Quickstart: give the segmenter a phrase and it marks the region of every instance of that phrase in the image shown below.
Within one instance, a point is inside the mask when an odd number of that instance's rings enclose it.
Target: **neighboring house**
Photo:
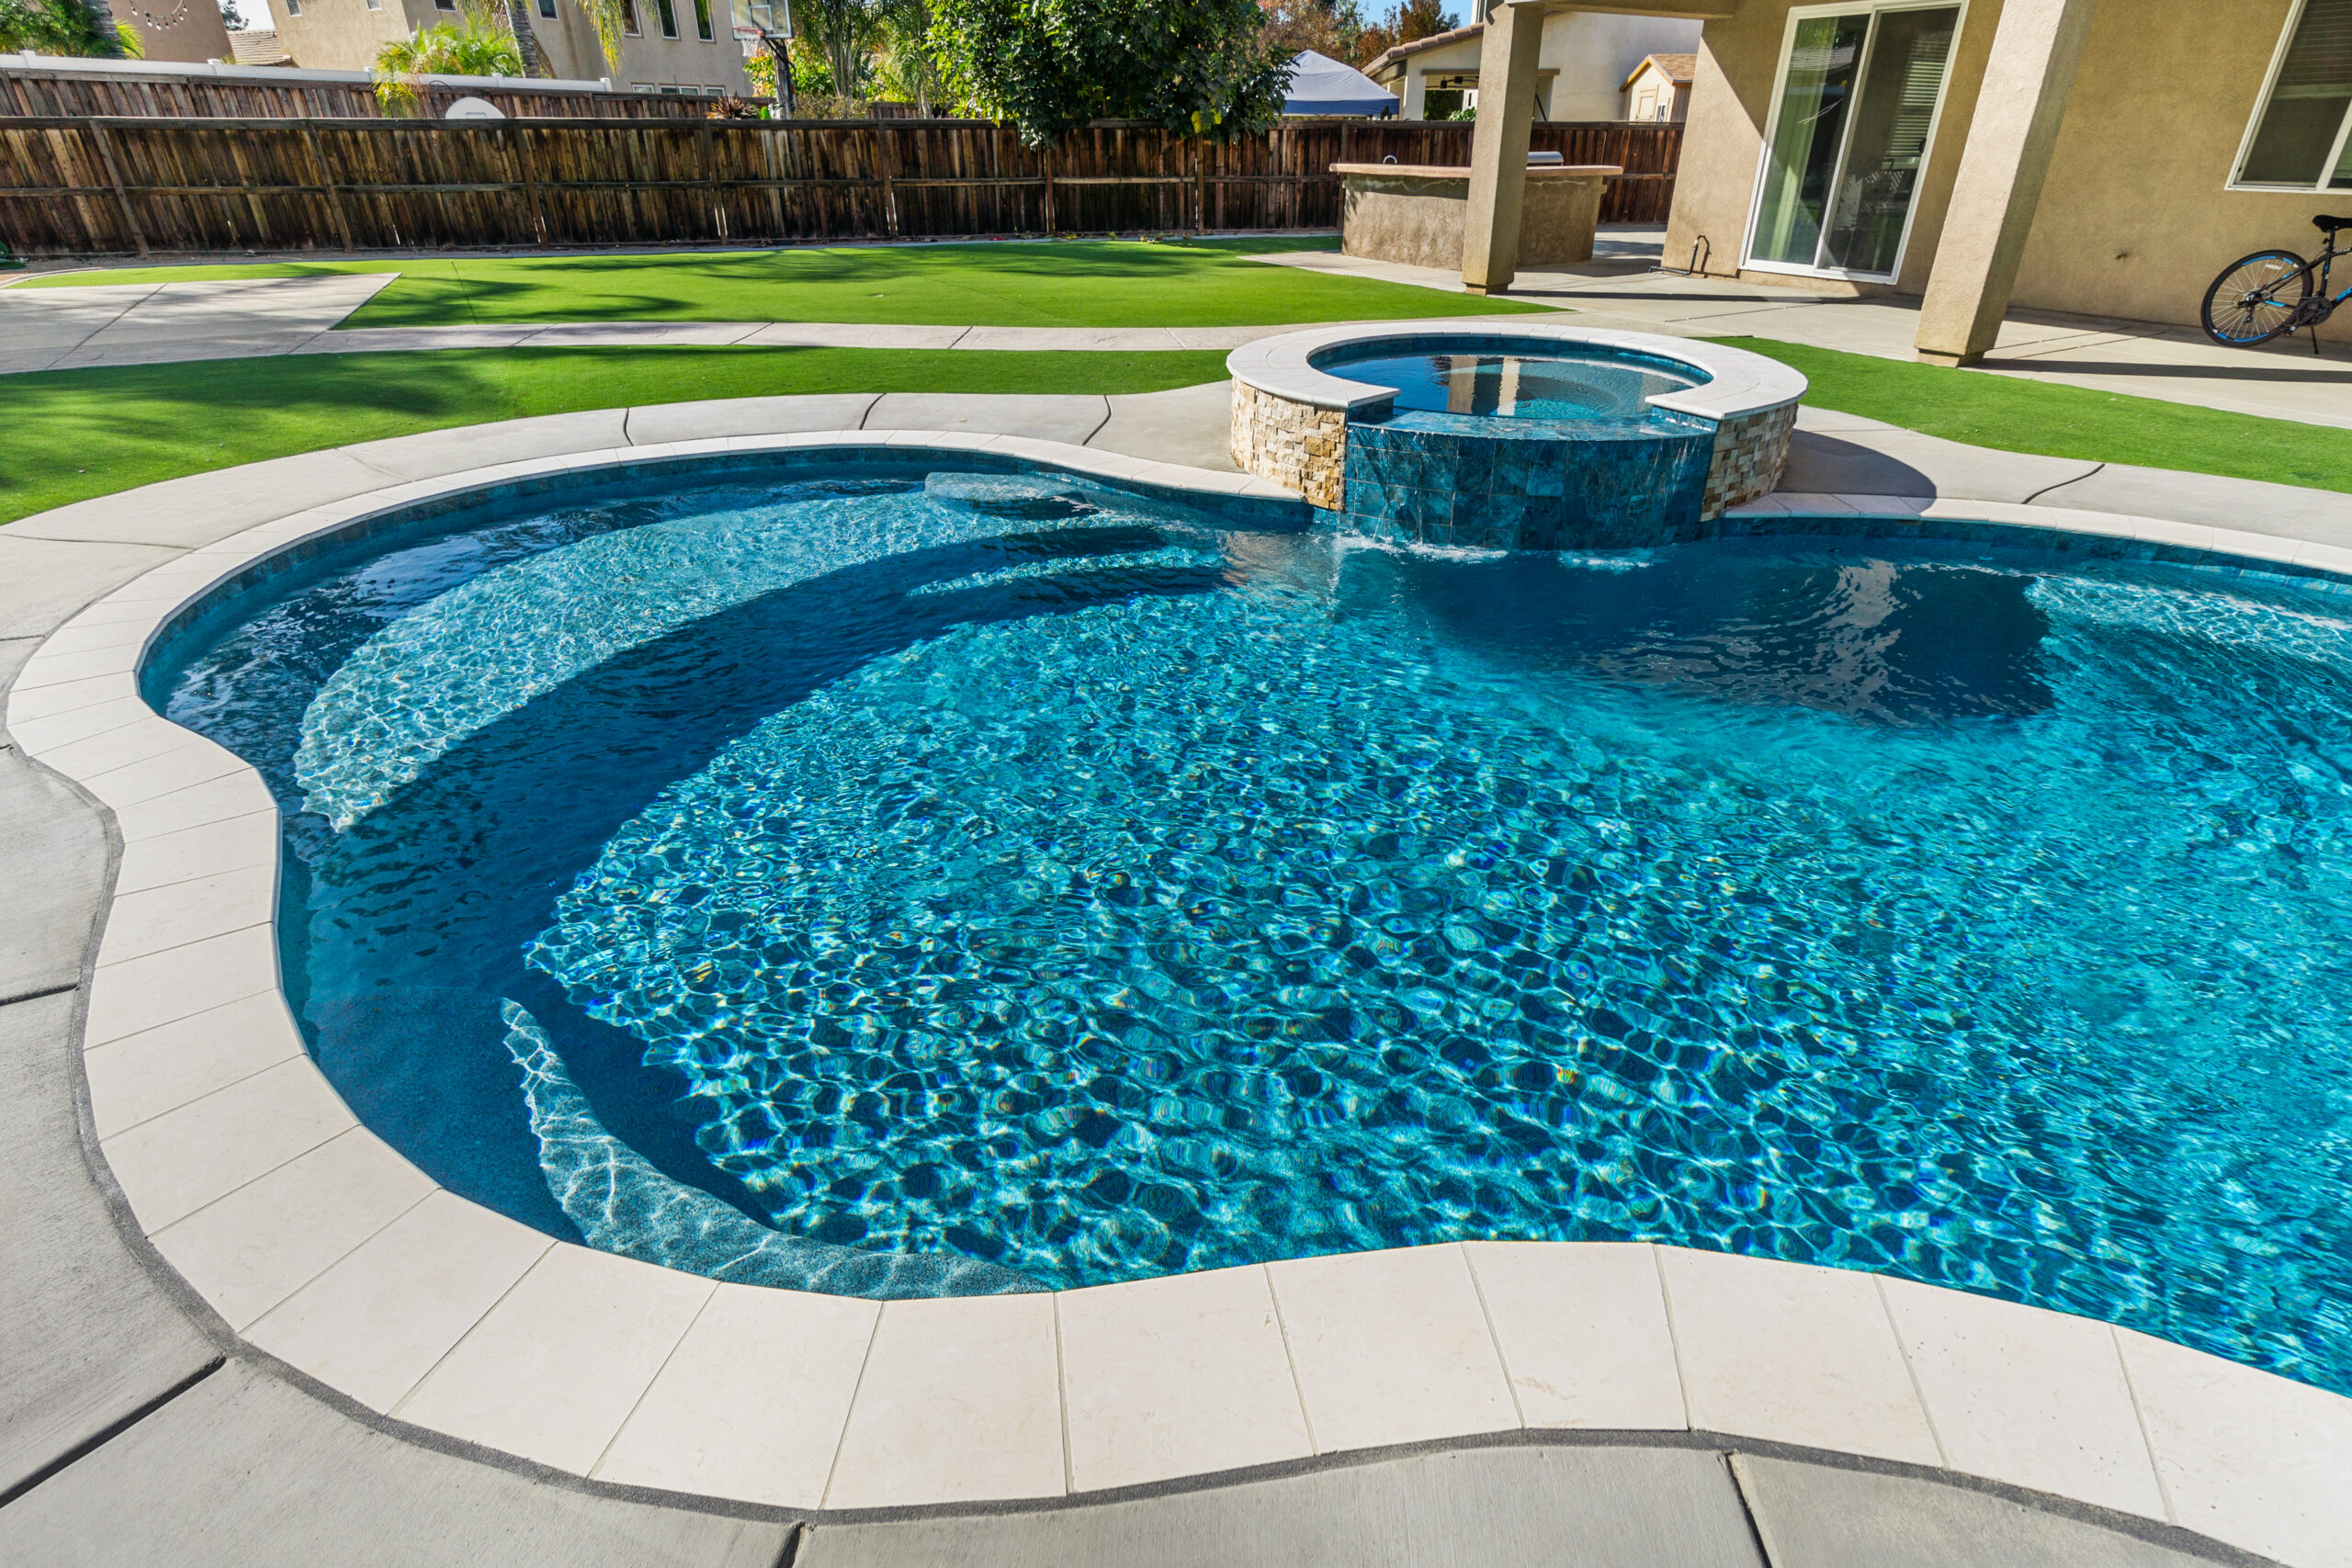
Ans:
[[[1636,65],[1657,52],[1695,48],[1701,25],[1692,21],[1581,12],[1555,12],[1544,18],[1535,91],[1538,118],[1564,121],[1613,121],[1624,112],[1621,84]],[[1456,107],[1476,102],[1485,24],[1476,24],[1389,49],[1365,67],[1366,73],[1399,96],[1401,118],[1447,118]]]
[[[1696,55],[1691,53],[1650,54],[1645,57],[1621,86],[1625,119],[1638,121],[1681,121],[1687,118]]]
[[[273,30],[247,28],[231,33],[230,39],[237,64],[252,66],[287,66],[291,64],[290,57]]]
[[[1840,292],[1923,294],[1922,356],[1962,360],[1982,353],[2005,305],[2184,324],[2196,321],[2206,286],[2229,261],[2267,245],[2314,251],[2313,214],[2352,214],[2352,0],[1663,0],[1657,9],[1707,13],[1665,254],[1670,266],[1700,257],[1706,271]]]
[[[726,0],[622,0],[624,43],[617,71],[605,60],[592,23],[577,0],[514,0],[508,6],[529,63],[536,53],[536,74],[575,80],[611,79],[615,86],[651,92],[752,93]],[[368,70],[383,45],[411,37],[417,29],[459,21],[457,0],[269,0],[280,40],[294,62],[310,69]]]
[[[143,46],[141,58],[158,62],[199,63],[233,58],[229,33],[216,0],[108,0],[96,8],[108,14],[113,21],[129,23]]]

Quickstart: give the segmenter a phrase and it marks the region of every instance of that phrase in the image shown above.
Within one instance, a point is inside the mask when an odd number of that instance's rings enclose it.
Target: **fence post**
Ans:
[[[784,178],[782,155],[777,141],[779,131],[771,124],[763,123],[761,132],[763,138],[764,164],[769,179],[768,192],[775,228],[774,237],[779,241],[786,238],[785,213],[780,181]]]
[[[122,212],[125,223],[136,246],[137,254],[143,257],[150,255],[151,252],[128,196],[103,125],[94,118],[90,122],[90,127]]]
[[[723,241],[729,236],[719,186],[711,119],[707,117],[700,121],[699,145],[717,236]]]
[[[301,124],[301,132],[306,149],[326,195],[329,208],[342,248],[347,252],[356,250],[341,193],[322,156],[312,127],[306,121]]]
[[[894,170],[898,158],[897,138],[888,128],[888,122],[877,121],[873,134],[877,140],[877,164],[880,170],[885,232],[888,238],[901,238],[901,226],[895,198]]]
[[[516,165],[532,209],[538,234],[538,243],[543,247],[551,242],[544,203],[536,178],[527,142],[521,130],[510,126],[505,132],[505,137],[514,152]]]

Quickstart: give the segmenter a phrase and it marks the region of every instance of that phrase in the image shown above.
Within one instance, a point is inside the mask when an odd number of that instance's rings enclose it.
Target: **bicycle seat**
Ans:
[[[2324,234],[2332,237],[2341,230],[2352,229],[2352,217],[2314,216],[2312,224]]]

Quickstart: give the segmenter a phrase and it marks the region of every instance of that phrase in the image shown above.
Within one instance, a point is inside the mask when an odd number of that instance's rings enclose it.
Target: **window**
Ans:
[[[447,11],[454,11],[458,8],[456,0],[435,0],[435,9]]]
[[[556,0],[538,0],[538,15],[545,19],[556,19],[557,14]]]
[[[674,0],[655,0],[662,38],[674,39],[679,36],[674,7]]]
[[[634,0],[620,0],[620,10],[624,33],[628,36],[641,36],[641,27]]]
[[[2258,110],[2240,156],[2233,184],[2319,190],[2352,187],[2352,152],[2346,149],[2346,119],[2352,119],[2352,0],[2305,0],[2289,21]]]
[[[1771,126],[1749,231],[1747,263],[1764,269],[1891,279],[1898,269],[1962,14],[1962,6],[1880,4],[1810,9],[1792,14]]]
[[[710,0],[694,0],[697,28],[698,38],[706,42],[713,39],[713,25]]]
[[[365,0],[366,8],[371,11],[379,11],[381,7],[381,0]]]
[[[300,0],[285,0],[286,14],[289,17],[299,17],[302,15]]]

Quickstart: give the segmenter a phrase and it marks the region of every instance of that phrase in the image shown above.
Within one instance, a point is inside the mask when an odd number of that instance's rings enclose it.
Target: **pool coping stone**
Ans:
[[[1341,344],[1356,347],[1385,346],[1408,351],[1418,345],[1452,346],[1471,340],[1536,340],[1569,346],[1587,344],[1619,349],[1690,365],[1708,373],[1710,379],[1695,387],[1650,398],[1650,406],[1719,423],[1795,401],[1809,385],[1802,374],[1763,355],[1711,341],[1578,324],[1575,321],[1517,316],[1505,318],[1447,318],[1320,327],[1259,340],[1231,351],[1226,363],[1231,378],[1281,400],[1321,410],[1344,411],[1386,402],[1397,389],[1335,375],[1314,367],[1313,355]]]

